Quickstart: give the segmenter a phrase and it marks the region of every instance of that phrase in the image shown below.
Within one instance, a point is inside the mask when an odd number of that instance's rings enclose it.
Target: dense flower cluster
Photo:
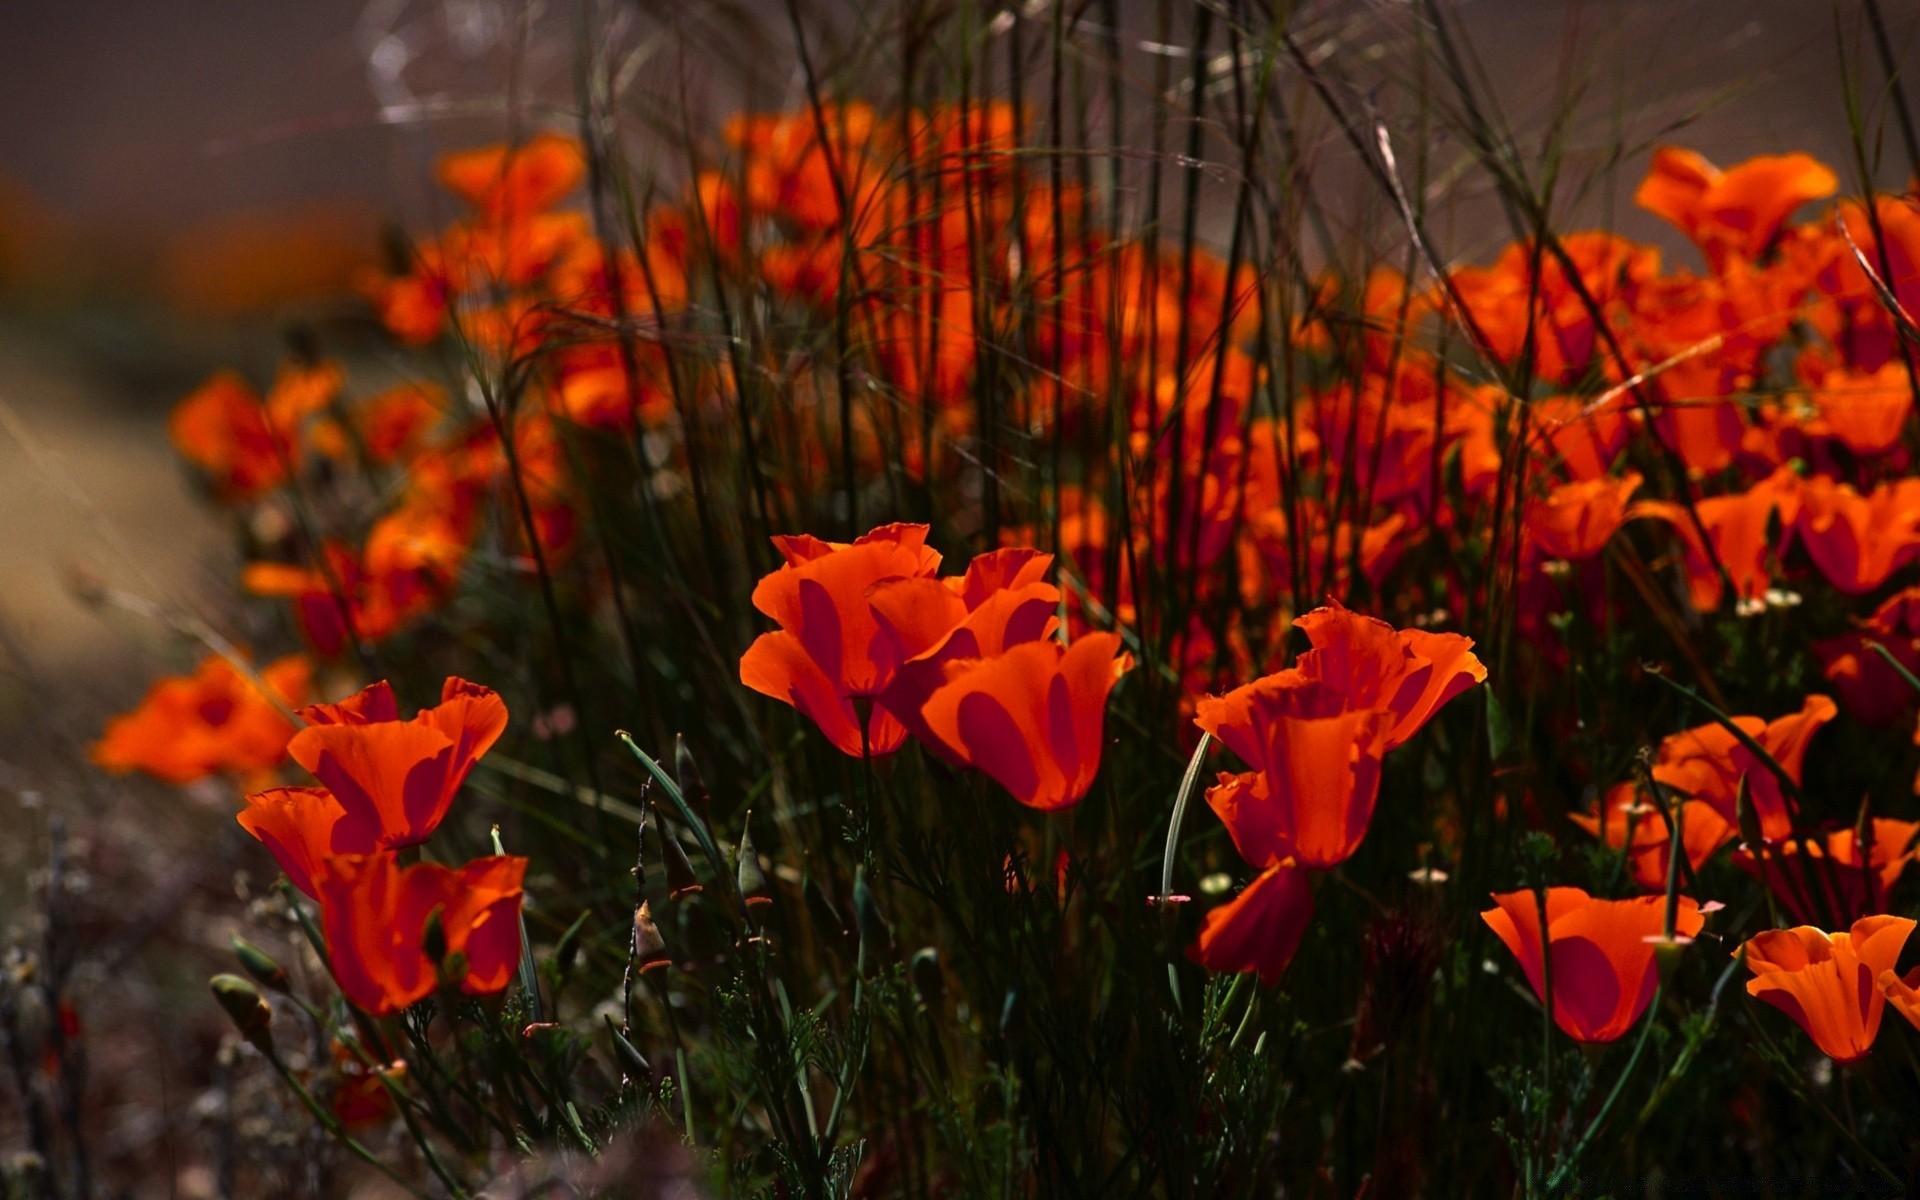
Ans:
[[[1687,150],[1660,149],[1635,197],[1697,248],[1702,269],[1670,266],[1657,249],[1599,230],[1522,242],[1424,286],[1391,270],[1283,281],[1190,244],[1176,255],[1109,229],[1089,188],[1027,166],[1021,113],[997,103],[884,113],[850,102],[729,123],[726,170],[699,163],[688,186],[609,232],[573,199],[589,175],[584,148],[558,133],[447,156],[438,174],[463,214],[363,286],[381,326],[403,346],[461,356],[469,387],[409,383],[360,397],[339,364],[289,360],[265,394],[224,372],[180,403],[171,432],[214,496],[249,517],[245,590],[281,601],[308,649],[249,678],[222,658],[160,685],[95,747],[99,762],[181,783],[224,773],[249,790],[239,820],[318,910],[328,968],[353,1007],[384,1018],[438,994],[504,992],[520,962],[523,859],[494,854],[456,867],[416,859],[508,722],[501,696],[458,678],[408,720],[385,682],[335,704],[313,704],[316,678],[375,677],[374,656],[442,625],[491,650],[497,630],[463,608],[485,579],[539,595],[569,689],[569,638],[624,637],[632,686],[670,705],[726,675],[727,744],[770,750],[748,775],[787,805],[792,764],[767,731],[804,716],[793,761],[827,745],[891,788],[898,753],[987,776],[1029,810],[1088,804],[1124,715],[1129,740],[1194,751],[1190,788],[1217,742],[1241,763],[1205,786],[1222,895],[1180,942],[1204,971],[1281,984],[1315,926],[1315,895],[1412,823],[1399,794],[1445,792],[1413,837],[1430,858],[1393,867],[1432,883],[1469,856],[1468,805],[1592,850],[1590,888],[1498,858],[1493,905],[1455,935],[1503,943],[1552,1024],[1582,1044],[1616,1041],[1643,1020],[1690,942],[1742,939],[1751,995],[1791,1016],[1837,1062],[1866,1056],[1888,1003],[1920,1027],[1920,973],[1895,970],[1913,921],[1891,912],[1920,829],[1871,800],[1812,795],[1825,740],[1905,748],[1920,707],[1920,478],[1913,435],[1920,202],[1892,196],[1837,200],[1834,173],[1798,153],[1719,168]],[[746,830],[723,852],[701,791],[638,754],[739,902],[739,960],[775,952],[757,913],[787,884],[859,938],[861,966],[888,938],[860,859],[849,924],[813,870],[767,874]],[[1645,751],[1599,757],[1581,701],[1603,656],[1621,681],[1657,674],[1694,705],[1667,726],[1606,712],[1604,733]],[[1770,692],[1726,700],[1692,646],[1706,630],[1732,644],[1769,621]],[[578,722],[587,773],[548,790],[601,803],[595,727],[576,690],[529,731],[544,739]],[[630,613],[670,586],[702,640],[696,655],[638,634]],[[644,894],[637,901],[620,1007],[632,1018],[634,972],[671,965]],[[717,600],[647,557],[684,529],[696,526]],[[1557,741],[1557,775],[1522,775],[1506,722],[1517,699],[1536,742]],[[1062,837],[1051,844],[1057,896],[1116,861]],[[1788,928],[1707,931],[1738,890]],[[675,898],[700,889],[673,831],[654,817]],[[1631,638],[1631,626],[1695,668],[1697,694]],[[1424,988],[1439,951],[1413,944],[1406,976]],[[289,758],[319,785],[267,786]],[[356,1060],[339,1073],[379,1084],[388,1066]],[[938,546],[982,551],[946,575]],[[1001,990],[1002,1036],[1018,1014],[1018,988]],[[1431,771],[1440,747],[1473,772]]]

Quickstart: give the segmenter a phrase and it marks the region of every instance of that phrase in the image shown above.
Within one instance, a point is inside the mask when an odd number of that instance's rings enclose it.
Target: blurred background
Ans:
[[[441,215],[429,180],[434,154],[544,121],[566,125],[582,6],[473,0],[15,0],[0,42],[0,824],[0,927],[23,922],[55,812],[69,814],[80,892],[115,877],[85,904],[89,1023],[120,1035],[98,1040],[92,1085],[109,1159],[157,1164],[135,1195],[215,1195],[203,1108],[232,1100],[208,1069],[222,1030],[201,989],[250,890],[225,794],[184,795],[95,775],[83,759],[105,716],[134,704],[154,676],[193,660],[163,625],[122,606],[84,602],[102,588],[245,632],[234,598],[233,537],[174,456],[165,431],[169,408],[216,367],[233,366],[263,385],[287,347],[286,329],[358,313],[354,273],[379,260],[385,230],[430,228]],[[1807,0],[1454,0],[1450,5],[1510,118],[1537,121],[1571,72],[1588,72],[1590,144],[1681,142],[1725,166],[1755,154],[1804,150],[1835,166],[1846,190],[1859,191],[1841,83],[1841,54],[1856,55],[1865,87],[1884,83],[1861,20]],[[780,3],[611,6],[597,13],[690,35],[677,67],[703,110],[802,104]],[[1302,27],[1329,31],[1308,47],[1356,77],[1394,69],[1393,31],[1408,27],[1407,4],[1302,4]],[[1628,201],[1645,165],[1644,149],[1575,215],[1691,257],[1674,234]],[[1449,204],[1444,243],[1465,258],[1487,253],[1508,235],[1483,195]],[[818,54],[849,63],[866,35],[860,3],[814,8]],[[1920,79],[1920,5],[1887,3],[1894,57]],[[1887,127],[1878,187],[1906,187],[1906,155]],[[1123,42],[1153,28],[1155,4],[1122,4]],[[1344,146],[1325,145],[1328,188],[1341,187]],[[1340,29],[1388,30],[1381,40],[1341,43]],[[752,51],[711,51],[742,29]],[[0,1099],[0,1142],[13,1115]]]

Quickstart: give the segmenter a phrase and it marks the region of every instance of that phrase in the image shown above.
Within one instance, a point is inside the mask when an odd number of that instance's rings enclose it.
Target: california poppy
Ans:
[[[943,743],[929,731],[921,714],[927,699],[946,681],[948,665],[962,660],[994,658],[1015,646],[1051,637],[1058,625],[1059,588],[1043,581],[1053,556],[1018,547],[977,555],[963,577],[940,579],[917,577],[883,581],[870,588],[866,598],[883,634],[894,642],[901,666],[875,700],[932,750],[945,754]]]
[[[1382,757],[1396,716],[1388,710],[1345,707],[1344,696],[1330,686],[1287,671],[1219,698],[1205,698],[1197,705],[1196,720],[1256,769],[1240,776],[1226,776],[1206,794],[1207,801],[1228,828],[1242,857],[1259,868],[1291,857],[1304,867],[1331,868],[1352,855],[1366,835],[1378,795]]]
[[[349,819],[345,808],[323,787],[281,787],[247,795],[245,808],[237,815],[238,823],[267,848],[293,885],[309,897],[318,898],[317,880],[324,872],[326,860],[336,855],[370,854],[381,848],[379,833],[364,821]]]
[[[518,965],[521,946],[519,922],[526,859],[508,856],[481,857],[455,869],[428,863],[403,868],[391,853],[336,857],[317,881],[330,967],[342,991],[355,1006],[378,1017],[394,1013],[434,993],[443,980],[472,996],[504,990]],[[426,947],[428,923],[436,918],[445,950],[440,965],[429,960]]]
[[[1837,589],[1853,596],[1874,590],[1920,553],[1920,478],[1905,478],[1881,484],[1864,497],[1850,485],[1820,475],[1804,480],[1795,531],[1822,575]]]
[[[1231,900],[1208,911],[1196,941],[1187,950],[1188,957],[1213,973],[1256,973],[1261,984],[1269,987],[1277,984],[1298,947],[1313,914],[1313,900],[1306,871],[1288,860],[1268,867]]]
[[[587,164],[583,148],[574,139],[545,130],[518,144],[496,144],[447,154],[440,159],[435,170],[442,185],[493,221],[526,216],[551,208],[576,188],[585,176]]]
[[[1833,195],[1839,184],[1833,171],[1804,153],[1755,157],[1723,171],[1694,151],[1667,146],[1656,149],[1648,175],[1633,197],[1640,206],[1670,221],[1693,241],[1716,263],[1729,254],[1751,260],[1759,257],[1794,211],[1809,201]]]
[[[1767,839],[1780,839],[1791,833],[1792,817],[1785,792],[1771,769],[1728,729],[1717,723],[1709,723],[1672,735],[1660,744],[1652,775],[1663,785],[1684,796],[1707,801],[1729,822],[1737,822],[1738,790],[1744,778],[1752,804]],[[1837,715],[1837,707],[1828,696],[1809,695],[1799,710],[1771,721],[1744,715],[1731,720],[1796,783],[1800,780],[1805,754],[1816,732]]]
[[[1120,651],[1120,636],[1112,633],[1089,633],[1065,648],[1052,638],[1014,646],[996,657],[950,663],[945,681],[929,698],[921,711],[928,729],[953,759],[976,768],[998,781],[1022,804],[1047,811],[1069,806],[1084,796],[1098,772],[1104,738],[1104,715],[1108,694],[1121,675],[1132,666],[1131,656]]]
[[[1567,560],[1584,560],[1598,554],[1627,517],[1629,499],[1641,484],[1641,476],[1631,472],[1618,478],[1599,478],[1560,485],[1529,505],[1524,522],[1531,545],[1546,557]]]
[[[210,654],[191,675],[165,678],[153,683],[139,707],[110,721],[90,752],[95,763],[115,772],[139,770],[179,786],[225,771],[245,778],[263,775],[284,762],[295,727],[284,711],[308,701],[313,667],[303,655],[292,655],[260,668],[259,681],[271,694],[266,694],[222,657]]]
[[[1652,895],[1620,900],[1595,899],[1578,887],[1552,887],[1545,894],[1547,942],[1550,947],[1555,1024],[1578,1041],[1594,1043],[1612,1042],[1628,1031],[1650,1004],[1657,982],[1654,944],[1664,933],[1666,898]],[[1480,915],[1518,959],[1535,994],[1545,998],[1545,961],[1542,954],[1540,897],[1532,890],[1493,895],[1497,907]],[[1673,933],[1688,939],[1698,934],[1705,921],[1692,898],[1679,897]]]
[[[1920,674],[1920,587],[1910,587],[1890,596],[1871,616],[1857,623],[1857,629],[1830,639],[1815,641],[1812,646],[1843,706],[1856,718],[1869,725],[1897,724],[1920,700],[1911,684],[1874,647],[1881,647],[1909,673]]]
[[[207,473],[222,498],[247,501],[283,484],[301,459],[300,424],[330,403],[342,385],[343,375],[336,365],[283,364],[271,391],[263,398],[237,373],[220,371],[176,406],[168,423],[175,447],[182,456]]]
[[[1747,992],[1792,1017],[1827,1056],[1842,1064],[1858,1061],[1870,1051],[1879,1029],[1886,999],[1879,980],[1891,972],[1916,922],[1902,917],[1875,915],[1856,920],[1848,931],[1830,934],[1810,926],[1764,932],[1747,941],[1740,950],[1753,977],[1747,983]]]
[[[467,774],[504,731],[508,716],[504,702],[491,689],[451,677],[444,683],[441,703],[402,721],[390,686],[382,680],[339,704],[316,705],[300,712],[310,726],[296,734],[288,746],[291,756],[320,780],[338,800],[354,828],[352,837],[395,848],[423,842],[443,819]]]
[[[740,679],[746,686],[788,704],[813,720],[834,745],[847,755],[886,755],[899,749],[907,730],[882,707],[871,708],[864,739],[855,700],[871,701],[890,684],[903,658],[898,642],[881,628],[867,601],[869,589],[886,580],[933,577],[941,556],[925,545],[928,526],[893,523],[876,529],[848,544],[831,543],[806,535],[776,537],[773,541],[787,563],[762,579],[753,593],[753,605],[780,625],[780,629],[761,635],[741,658]]]
[[[1764,848],[1742,847],[1732,856],[1736,865],[1765,883],[1788,914],[1803,922],[1817,921],[1822,913],[1835,911],[1844,920],[1886,910],[1891,889],[1916,856],[1916,837],[1920,837],[1920,822],[1875,817],[1868,826],[1871,842],[1864,863],[1858,830],[1850,828],[1779,840]]]
[[[1800,478],[1790,469],[1783,468],[1743,492],[1695,501],[1692,515],[1679,503],[1662,500],[1642,500],[1629,507],[1628,518],[1655,517],[1667,522],[1685,546],[1684,564],[1692,605],[1699,612],[1713,612],[1722,603],[1726,580],[1732,581],[1735,602],[1760,603],[1772,583],[1767,558],[1774,545],[1769,536],[1772,518],[1778,512],[1782,525],[1790,528],[1797,516]]]
[[[1313,648],[1301,655],[1295,667],[1303,677],[1322,683],[1344,696],[1349,709],[1384,709],[1394,715],[1383,749],[1390,750],[1411,738],[1450,700],[1486,679],[1486,669],[1472,653],[1473,640],[1462,635],[1415,629],[1395,630],[1384,621],[1354,613],[1335,601],[1295,619],[1294,625],[1306,633]]]
[[[1643,797],[1632,784],[1621,784],[1606,793],[1593,814],[1570,813],[1568,819],[1610,847],[1624,850],[1634,883],[1644,890],[1663,892],[1667,888],[1672,839],[1671,831],[1654,806]],[[1680,822],[1683,850],[1690,866],[1696,871],[1721,847],[1737,835],[1737,826],[1704,800],[1689,800],[1672,804],[1673,817]]]

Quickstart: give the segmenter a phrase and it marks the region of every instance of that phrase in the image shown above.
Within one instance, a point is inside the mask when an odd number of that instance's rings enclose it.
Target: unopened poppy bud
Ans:
[[[684,799],[698,811],[705,815],[709,794],[696,762],[682,735],[676,733],[675,750],[675,767],[677,782]]]
[[[913,985],[922,1002],[930,1009],[936,1009],[944,998],[946,990],[945,977],[937,949],[929,946],[916,951],[909,961],[909,970]]]
[[[208,985],[214,997],[246,1040],[264,1053],[270,1053],[272,1046],[271,1032],[272,1012],[270,1007],[252,982],[237,975],[224,973],[213,976]]]
[[[608,1014],[604,1020],[622,1070],[630,1081],[651,1078],[652,1068],[648,1061],[619,1030]]]
[[[443,922],[443,906],[436,905],[428,914],[423,931],[422,950],[428,960],[437,965],[441,965],[447,956],[448,945]]]
[[[285,991],[289,980],[287,971],[262,949],[235,934],[231,939],[231,946],[238,961],[249,976],[260,985],[276,991]]]
[[[757,853],[753,845],[750,830],[743,828],[738,850],[737,883],[743,900],[749,905],[771,904],[772,898],[766,877],[759,863]]]
[[[669,898],[676,899],[702,890],[702,886],[686,853],[677,838],[656,813],[655,821],[668,882]]]
[[[652,918],[649,903],[643,900],[635,911],[634,926],[633,959],[638,969],[643,973],[672,965],[663,936]]]
[[[1742,839],[1748,847],[1757,851],[1767,844],[1757,812],[1752,802],[1747,777],[1743,775],[1739,781],[1736,793],[1736,813],[1737,825]]]
[[[857,868],[853,889],[853,902],[863,950],[871,955],[890,954],[893,946],[891,931],[881,912],[867,880],[864,866]]]
[[[564,977],[570,973],[577,958],[580,934],[585,922],[584,917],[570,926],[563,934],[553,951],[552,960],[553,969],[557,977]]]

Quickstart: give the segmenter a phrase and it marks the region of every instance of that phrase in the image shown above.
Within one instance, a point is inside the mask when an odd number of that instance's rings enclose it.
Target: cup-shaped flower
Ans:
[[[1059,589],[1042,579],[1053,557],[1027,549],[1002,549],[975,557],[964,576],[943,579],[915,578],[884,581],[869,589],[868,602],[884,634],[892,639],[902,660],[893,680],[875,699],[929,749],[945,757],[944,745],[929,730],[921,713],[928,698],[946,681],[948,665],[962,660],[994,658],[1015,646],[1049,638],[1058,627]]]
[[[1616,1040],[1632,1027],[1651,1001],[1657,982],[1655,942],[1664,934],[1665,897],[1648,896],[1619,900],[1595,899],[1578,887],[1553,887],[1546,891],[1546,943],[1551,949],[1543,956],[1539,896],[1532,889],[1493,895],[1497,907],[1480,914],[1519,961],[1534,992],[1545,1000],[1547,963],[1551,964],[1553,1018],[1562,1031],[1581,1042],[1600,1043]],[[1704,919],[1693,899],[1680,897],[1673,933],[1690,939],[1702,929]]]
[[[1383,747],[1389,751],[1411,738],[1450,700],[1486,679],[1486,669],[1472,653],[1473,641],[1461,635],[1417,630],[1395,630],[1384,621],[1356,614],[1336,602],[1301,616],[1293,623],[1308,635],[1312,649],[1301,655],[1295,669],[1303,676],[1342,694],[1347,710],[1385,709],[1395,716]]]
[[[311,787],[283,787],[247,795],[247,807],[238,814],[237,822],[268,849],[294,886],[308,896],[318,900],[317,879],[324,873],[327,860],[337,855],[366,855],[382,848],[376,832],[364,821],[351,820],[339,801],[326,789]]]
[[[740,679],[746,686],[791,706],[814,721],[834,745],[849,756],[889,754],[900,748],[907,730],[883,708],[872,708],[864,739],[855,700],[871,700],[891,683],[903,657],[894,638],[883,632],[867,601],[869,590],[886,580],[933,577],[941,558],[926,545],[927,525],[892,524],[873,530],[850,544],[828,543],[804,534],[773,539],[787,563],[759,581],[752,598],[754,606],[779,624],[780,629],[761,635],[741,658]]]
[[[1208,911],[1196,941],[1187,950],[1188,957],[1214,973],[1256,973],[1262,985],[1275,986],[1296,951],[1314,912],[1308,872],[1289,860],[1269,866],[1231,900]]]
[[[927,701],[922,712],[929,731],[955,761],[977,768],[998,781],[1022,804],[1045,811],[1067,807],[1083,797],[1097,775],[1104,737],[1104,712],[1109,691],[1132,663],[1131,656],[1121,652],[1118,634],[1093,632],[1066,647],[1051,639],[1014,646],[998,657],[950,663],[946,681]]]
[[[393,848],[425,842],[446,814],[466,775],[505,730],[508,714],[503,700],[491,689],[454,677],[444,682],[441,703],[401,721],[392,689],[383,681],[338,704],[315,705],[300,712],[310,725],[292,738],[288,753],[327,786],[356,828],[351,836]]]
[[[1207,801],[1228,828],[1242,856],[1251,864],[1263,868],[1288,857],[1311,869],[1333,867],[1352,855],[1367,833],[1379,791],[1381,760],[1397,716],[1388,710],[1344,708],[1344,698],[1326,686],[1299,679],[1297,673],[1286,672],[1222,697],[1201,700],[1196,718],[1201,727],[1219,737],[1257,769],[1241,776],[1226,776],[1206,794]]]
[[[333,858],[318,881],[323,929],[332,971],[345,996],[357,1007],[376,1016],[394,1013],[432,994],[444,982],[474,996],[504,990],[513,977],[521,949],[519,921],[526,858],[487,856],[455,869],[427,863],[402,868],[391,853]],[[445,949],[439,964],[428,958],[427,933],[430,921],[437,921]]]
[[[1848,931],[1829,934],[1809,925],[1764,932],[1746,942],[1741,951],[1753,976],[1747,983],[1748,993],[1792,1017],[1827,1056],[1842,1064],[1858,1061],[1870,1051],[1879,1029],[1886,999],[1879,981],[1891,972],[1916,922],[1902,917],[1879,915],[1856,920]]]
[[[1569,819],[1608,846],[1625,852],[1634,883],[1645,891],[1664,892],[1667,885],[1671,847],[1671,831],[1655,807],[1630,784],[1621,784],[1607,793],[1593,814],[1569,813]],[[1682,847],[1690,866],[1697,871],[1711,856],[1737,834],[1737,826],[1706,801],[1690,800],[1673,805],[1672,812],[1681,825]]]
[[[1694,151],[1670,146],[1656,148],[1648,174],[1634,195],[1635,203],[1672,223],[1697,244],[1717,267],[1729,256],[1757,260],[1795,210],[1810,201],[1830,196],[1838,189],[1838,179],[1832,170],[1804,153],[1756,156],[1723,171]]]
[[[1823,475],[1804,480],[1795,532],[1817,568],[1836,589],[1854,596],[1877,589],[1894,571],[1911,563],[1920,552],[1920,478],[1907,478],[1881,484],[1864,497],[1850,484],[1838,483]]]
[[[1674,793],[1711,803],[1728,822],[1738,822],[1737,806],[1739,786],[1743,778],[1767,839],[1782,839],[1792,831],[1792,816],[1783,786],[1771,768],[1729,729],[1715,722],[1672,735],[1662,741],[1653,769],[1654,778]],[[1750,737],[1796,784],[1801,779],[1805,756],[1815,734],[1838,714],[1837,705],[1825,695],[1808,695],[1799,710],[1770,721],[1751,716],[1733,717],[1733,724]]]
[[[1820,921],[1822,913],[1836,912],[1841,920],[1850,920],[1885,911],[1890,891],[1916,856],[1916,839],[1920,839],[1920,822],[1875,817],[1865,828],[1871,845],[1863,847],[1859,829],[1840,829],[1780,840],[1760,851],[1745,846],[1733,855],[1734,864],[1765,883],[1788,914],[1802,922]]]
[[[1532,547],[1547,558],[1582,561],[1599,554],[1627,517],[1630,498],[1642,481],[1641,475],[1631,472],[1618,478],[1604,477],[1561,484],[1528,506],[1525,520],[1526,534]]]

